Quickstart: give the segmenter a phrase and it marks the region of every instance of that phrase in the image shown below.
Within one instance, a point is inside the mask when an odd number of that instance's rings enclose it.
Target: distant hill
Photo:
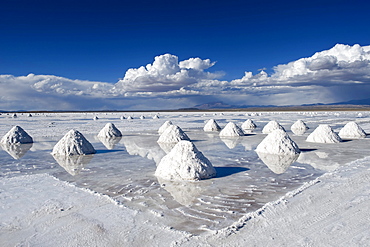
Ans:
[[[323,110],[327,111],[332,110],[370,110],[370,98],[368,99],[358,100],[354,100],[346,102],[342,102],[327,104],[318,103],[318,104],[291,105],[284,106],[268,105],[232,105],[226,104],[222,102],[216,102],[208,103],[197,105],[193,107],[184,109],[178,109],[181,110],[229,110],[246,109],[256,111],[254,110],[275,111],[292,111],[317,110],[321,111]]]

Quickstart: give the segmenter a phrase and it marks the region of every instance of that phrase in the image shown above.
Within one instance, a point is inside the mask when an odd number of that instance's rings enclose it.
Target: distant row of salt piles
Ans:
[[[160,144],[169,144],[173,145],[164,157],[160,161],[154,174],[162,179],[173,180],[197,180],[210,178],[216,176],[216,171],[209,160],[198,150],[184,131],[179,126],[175,125],[170,121],[167,121],[157,130],[160,135],[157,142]],[[268,134],[257,147],[255,151],[259,154],[266,154],[259,157],[269,163],[268,155],[290,156],[295,157],[301,152],[298,146],[289,136],[281,125],[275,121],[270,121],[262,130],[263,134]],[[92,145],[81,133],[76,130],[70,130],[54,147],[51,154],[55,156],[63,156],[86,155],[97,153]],[[367,134],[354,122],[348,122],[337,135],[329,125],[320,125],[307,137],[306,141],[310,142],[329,143],[334,143],[341,142],[343,138],[363,138]],[[210,119],[204,127],[204,131],[220,131],[220,137],[236,137],[245,135],[243,130],[234,123],[230,121],[222,130],[214,119]],[[1,144],[18,143],[33,143],[32,138],[20,127],[15,125],[1,140]],[[100,138],[120,138],[123,134],[111,123],[107,123],[97,136]],[[302,130],[309,129],[302,120],[299,120],[292,125],[291,129]],[[247,129],[252,129],[257,127],[251,120],[247,120],[242,126]],[[290,159],[282,158],[281,161],[287,163],[289,159],[291,163],[295,158]],[[282,168],[275,168],[276,173],[282,172]]]
[[[125,117],[126,116],[121,116],[120,119],[122,120],[126,120],[124,119],[131,120],[135,118],[131,116]],[[159,115],[155,115],[151,118],[154,119],[159,119]],[[142,120],[147,118],[143,115],[142,114],[139,118]],[[94,120],[99,120],[99,117],[98,116],[94,116],[93,119]]]

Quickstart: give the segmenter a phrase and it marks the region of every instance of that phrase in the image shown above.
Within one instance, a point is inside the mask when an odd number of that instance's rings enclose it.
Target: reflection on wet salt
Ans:
[[[231,138],[224,137],[220,137],[220,138],[223,142],[229,149],[233,149],[240,143],[242,138],[240,137],[229,137]]]
[[[166,151],[162,146],[162,145],[167,147],[172,146],[170,150],[168,152],[170,151],[175,144],[171,144],[159,143],[156,142],[156,137],[146,136],[124,136],[122,140],[127,152],[131,155],[138,155],[144,158],[151,159],[149,160],[154,160],[156,164],[158,164],[162,158],[162,157],[166,155]]]
[[[196,202],[196,200],[202,193],[206,188],[204,183],[199,183],[199,181],[172,181],[164,180],[158,177],[157,176],[158,182],[162,188],[169,192],[175,201],[176,201],[180,204],[186,206],[190,206]]]
[[[281,174],[285,172],[289,167],[292,163],[293,163],[298,159],[299,155],[284,155],[270,154],[258,152],[256,152],[258,156],[263,162],[263,163],[267,165],[270,170],[276,174]]]
[[[107,137],[97,136],[96,138],[108,149],[110,150],[114,149],[116,144],[117,144],[121,141],[122,137]]]
[[[177,143],[158,143],[158,144],[163,151],[167,154],[171,151],[176,144]]]
[[[78,175],[83,168],[91,161],[94,156],[95,155],[70,155],[72,156],[66,155],[53,155],[53,157],[61,167],[63,167],[67,172],[73,176]]]
[[[31,148],[33,145],[33,143],[29,143],[23,144],[17,143],[11,144],[13,143],[2,143],[1,145],[2,149],[15,159],[19,159],[23,157]]]
[[[317,169],[319,169],[325,171],[332,171],[338,168],[340,164],[332,161],[330,160],[330,156],[328,152],[317,151],[315,152],[303,152],[298,159],[298,162],[304,163],[308,164]]]
[[[295,135],[300,136],[304,135],[307,131],[307,129],[303,129],[293,128],[291,130]]]

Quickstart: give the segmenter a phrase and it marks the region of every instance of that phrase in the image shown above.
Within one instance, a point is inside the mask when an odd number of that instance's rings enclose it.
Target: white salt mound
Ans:
[[[209,130],[209,132],[212,131],[220,131],[221,129],[221,128],[214,119],[210,119],[205,125],[203,129],[208,132]]]
[[[122,135],[122,133],[116,127],[113,123],[107,123],[103,129],[101,129],[98,135],[98,137],[103,138],[108,138],[121,137]]]
[[[229,122],[221,131],[219,135],[221,137],[231,137],[244,136],[244,132],[234,123],[233,122]]]
[[[160,136],[157,142],[160,143],[176,143],[182,140],[190,140],[188,136],[183,131],[181,128],[175,125],[169,125]]]
[[[339,136],[344,139],[355,139],[362,138],[366,137],[366,134],[364,130],[355,122],[348,122],[339,132]]]
[[[262,141],[257,147],[255,151],[257,152],[264,153],[282,155],[295,155],[300,153],[300,150],[298,146],[289,136],[284,130],[280,129],[276,129],[265,137]]]
[[[85,155],[97,153],[92,145],[79,131],[75,130],[70,130],[54,147],[51,154],[54,155]]]
[[[245,130],[251,130],[256,128],[257,127],[255,123],[250,119],[247,119],[241,126],[242,129]]]
[[[307,137],[306,142],[327,143],[338,143],[342,141],[338,134],[335,133],[329,125],[326,124],[320,125]]]
[[[162,158],[156,169],[155,174],[156,176],[166,180],[197,180],[210,178],[216,176],[216,171],[209,160],[198,150],[192,142],[186,140],[182,140],[176,144],[174,148],[167,155]]]
[[[165,121],[159,129],[158,128],[158,133],[161,134],[165,131],[165,129],[171,125],[173,125],[171,121],[166,121],[166,123]]]
[[[297,120],[291,127],[291,129],[305,130],[309,129],[305,123],[301,120]]]
[[[31,136],[27,133],[19,126],[15,126],[5,135],[4,135],[0,142],[3,144],[7,144],[12,143],[10,144],[19,143],[23,144],[26,143],[33,143],[33,140]]]
[[[268,134],[272,132],[272,131],[276,129],[280,129],[285,131],[285,130],[277,121],[273,120],[271,121],[267,124],[264,127],[262,131],[263,134]]]

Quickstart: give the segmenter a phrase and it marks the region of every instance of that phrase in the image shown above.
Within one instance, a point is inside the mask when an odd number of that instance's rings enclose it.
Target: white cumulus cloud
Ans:
[[[370,46],[350,45],[337,44],[330,49],[318,52],[309,57],[301,58],[286,64],[281,64],[274,67],[274,72],[269,76],[264,70],[256,74],[247,71],[242,78],[230,81],[220,80],[222,74],[206,71],[216,64],[209,59],[191,58],[180,62],[176,55],[166,54],[155,57],[153,63],[137,68],[128,69],[123,79],[119,81],[114,85],[109,83],[75,80],[49,75],[32,75],[15,77],[11,75],[0,75],[0,110],[63,110],[142,109],[171,109],[191,107],[200,104],[220,101],[232,105],[292,105],[342,102],[370,98]]]
[[[137,68],[128,69],[123,79],[117,82],[115,86],[115,91],[123,93],[126,92],[163,92],[177,90],[181,88],[198,82],[205,79],[214,79],[220,77],[221,73],[212,73],[203,71],[213,66],[216,62],[212,62],[208,59],[203,60],[199,58],[192,58],[179,62],[178,57],[170,54],[163,54],[165,55],[156,56],[153,63]]]

